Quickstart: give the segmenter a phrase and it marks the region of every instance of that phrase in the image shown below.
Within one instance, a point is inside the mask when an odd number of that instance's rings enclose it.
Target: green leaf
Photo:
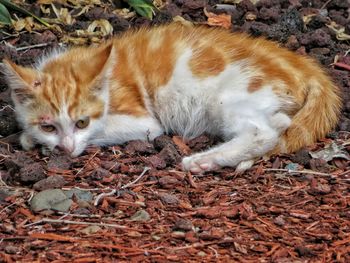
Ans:
[[[133,7],[137,14],[138,13],[140,15],[149,19],[152,20],[154,12],[154,8],[155,10],[156,8],[150,0],[127,0],[128,4],[132,7]]]
[[[11,17],[7,9],[4,5],[0,3],[0,23],[9,25],[12,24],[11,21]]]
[[[8,0],[0,0],[0,4],[1,4],[5,6],[10,9],[12,9],[14,10],[30,16],[32,17],[44,25],[48,27],[50,27],[50,25],[44,20],[38,17],[32,13],[11,2]]]

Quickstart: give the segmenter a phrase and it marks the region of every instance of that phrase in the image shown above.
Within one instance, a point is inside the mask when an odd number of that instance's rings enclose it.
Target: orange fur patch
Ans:
[[[189,65],[193,75],[200,78],[203,78],[211,76],[216,76],[225,69],[226,65],[225,57],[215,48],[210,46],[193,46],[194,52],[189,62]]]
[[[252,79],[249,84],[247,89],[248,91],[248,92],[252,93],[258,90],[262,87],[264,82],[263,79],[256,77],[257,78],[252,78]]]

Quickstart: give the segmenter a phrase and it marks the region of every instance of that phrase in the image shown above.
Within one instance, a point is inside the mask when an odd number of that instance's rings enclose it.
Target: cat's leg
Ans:
[[[237,166],[238,170],[240,171],[248,169],[253,165],[255,158],[262,156],[274,148],[277,144],[279,139],[279,135],[288,127],[290,122],[288,116],[278,113],[267,117],[257,113],[256,115],[250,114],[247,116],[242,115],[232,120],[232,125],[227,125],[224,132],[228,135],[234,133],[234,137],[230,140],[205,152],[195,154],[184,158],[182,162],[184,170],[189,170],[194,173],[199,173],[205,171],[214,170],[220,167],[228,166],[233,167]],[[285,122],[281,122],[283,119]]]
[[[157,119],[151,116],[137,117],[130,115],[109,115],[104,129],[104,133],[100,134],[95,138],[91,140],[90,144],[101,145],[121,144],[127,141],[134,140],[152,140],[156,137],[164,133],[164,129],[163,128]]]
[[[30,135],[24,131],[23,131],[21,135],[20,136],[20,143],[23,149],[26,151],[30,150],[34,148],[35,144],[31,135]]]

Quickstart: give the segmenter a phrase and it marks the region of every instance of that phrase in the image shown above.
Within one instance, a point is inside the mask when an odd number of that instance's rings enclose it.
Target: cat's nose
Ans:
[[[73,152],[75,147],[74,146],[74,140],[71,138],[67,136],[63,138],[61,144],[58,146],[66,152],[68,153],[72,153]]]

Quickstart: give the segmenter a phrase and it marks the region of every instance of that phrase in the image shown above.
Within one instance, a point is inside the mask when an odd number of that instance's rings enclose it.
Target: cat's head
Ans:
[[[3,60],[3,71],[10,87],[18,121],[27,134],[33,138],[35,142],[44,145],[51,150],[58,146],[72,156],[80,155],[88,144],[91,137],[95,137],[104,130],[104,119],[107,113],[108,101],[108,87],[107,83],[112,69],[111,63],[112,45],[106,45],[99,48],[76,48],[63,53],[43,59],[38,68],[29,68],[20,66],[8,60]]]

